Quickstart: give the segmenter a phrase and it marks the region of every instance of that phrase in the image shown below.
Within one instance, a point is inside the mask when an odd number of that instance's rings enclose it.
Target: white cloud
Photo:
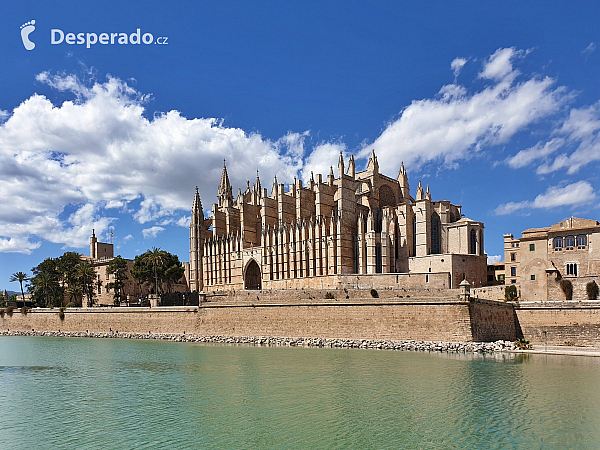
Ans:
[[[521,168],[526,166],[538,159],[543,158],[555,152],[562,147],[565,141],[561,138],[555,138],[545,143],[539,142],[532,147],[521,151],[507,160],[508,163],[511,168]]]
[[[457,78],[465,64],[466,64],[467,60],[466,58],[459,57],[454,59],[451,63],[451,68],[454,74],[455,79]]]
[[[122,240],[123,243],[125,243],[134,238],[133,237],[131,234],[129,234],[125,236]]]
[[[166,229],[160,226],[155,226],[142,230],[143,237],[146,239],[152,238],[156,238],[159,233],[165,230]]]
[[[596,50],[596,43],[592,42],[581,52],[584,56],[588,56]]]
[[[487,264],[491,264],[499,262],[503,260],[503,256],[501,255],[488,255],[487,258]]]
[[[342,152],[345,160],[345,170],[347,170],[347,164],[349,155],[346,152],[346,146],[342,143],[321,143],[315,147],[315,148],[307,158],[301,173],[301,179],[308,183],[312,171],[316,178],[316,174],[323,174],[323,181],[325,181],[330,172],[332,166],[334,169],[334,174],[337,178],[337,170],[340,152]]]
[[[212,118],[187,119],[175,110],[147,118],[145,109],[149,96],[138,92],[121,80],[109,77],[106,82],[85,83],[73,75],[54,75],[44,72],[37,76],[38,81],[58,90],[72,93],[76,98],[55,106],[46,96],[35,94],[16,107],[0,126],[0,184],[1,188],[0,203],[0,251],[16,251],[29,252],[38,247],[40,239],[76,247],[86,246],[92,229],[101,234],[115,220],[107,216],[110,210],[130,211],[139,223],[147,223],[158,219],[173,220],[176,212],[189,210],[195,185],[199,185],[204,204],[209,205],[214,201],[221,173],[223,157],[227,158],[228,173],[233,186],[245,186],[245,177],[255,169],[260,169],[262,180],[272,178],[276,174],[281,182],[290,182],[301,168],[304,155],[304,141],[308,133],[290,133],[275,141],[265,139],[258,133],[249,134],[238,128],[225,127],[220,120]],[[77,212],[65,218],[65,208],[74,208]]]
[[[484,146],[506,143],[518,132],[522,131],[535,122],[555,114],[571,97],[564,87],[556,87],[554,78],[541,78],[534,76],[521,80],[518,70],[512,68],[512,59],[527,52],[499,48],[485,64],[480,76],[487,80],[485,86],[476,92],[470,93],[461,85],[453,84],[442,87],[436,98],[415,101],[403,110],[399,118],[390,123],[375,142],[364,147],[360,153],[360,157],[367,157],[373,147],[376,151],[381,167],[390,172],[396,171],[402,160],[408,167],[417,167],[429,161],[441,161],[450,165],[461,159],[471,158]]]
[[[600,101],[590,106],[571,109],[567,117],[552,133],[555,137],[547,142],[541,141],[531,148],[532,152],[521,155],[524,151],[517,154],[515,158],[531,156],[527,163],[531,162],[535,159],[544,157],[542,163],[537,167],[536,172],[542,175],[551,173],[561,170],[566,171],[569,175],[577,172],[584,166],[600,160]],[[563,151],[552,160],[546,157],[556,152],[560,147]],[[559,147],[555,144],[560,142]],[[548,150],[545,154],[544,149]]]
[[[539,195],[532,201],[511,202],[500,205],[494,210],[497,215],[506,215],[522,209],[549,209],[567,206],[574,207],[592,203],[597,198],[592,185],[586,181],[580,181],[563,187],[555,186],[549,187],[545,193]]]

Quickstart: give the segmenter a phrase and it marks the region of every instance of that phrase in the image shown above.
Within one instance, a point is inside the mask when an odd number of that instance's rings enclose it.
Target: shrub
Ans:
[[[523,350],[531,349],[533,348],[529,340],[525,340],[524,338],[517,339],[514,343],[517,348]]]
[[[505,301],[515,301],[517,298],[517,289],[515,285],[510,285],[505,287]]]
[[[5,311],[4,307],[3,309],[2,307],[0,310],[0,317],[4,317]]]
[[[64,307],[66,308],[77,307],[77,306],[74,302],[70,302]]]
[[[325,295],[325,299],[334,299],[335,297],[333,293],[329,292],[328,291]]]
[[[20,310],[21,314],[26,315],[28,311],[28,308],[25,306],[23,306]]]
[[[560,282],[560,287],[563,292],[565,295],[565,299],[568,300],[572,300],[573,292],[573,287],[571,281],[566,279],[561,279]]]
[[[65,308],[61,306],[59,309],[59,313],[58,314],[61,321],[64,320],[65,316],[64,312]]]
[[[378,298],[379,296],[377,290],[373,289],[371,289],[370,293],[373,298]]]
[[[586,284],[586,288],[587,296],[589,300],[597,300],[599,291],[599,288],[596,282],[592,280]]]
[[[12,316],[14,309],[14,307],[12,306],[8,306],[6,309],[6,313],[8,316]]]

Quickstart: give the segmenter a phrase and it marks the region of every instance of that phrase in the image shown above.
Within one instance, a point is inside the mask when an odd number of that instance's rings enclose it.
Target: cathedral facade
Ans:
[[[480,286],[485,282],[487,257],[484,252],[483,223],[463,217],[460,206],[445,200],[432,201],[428,185],[425,190],[420,181],[414,198],[410,192],[407,174],[403,164],[396,179],[380,174],[376,154],[372,152],[365,170],[356,173],[354,157],[350,157],[347,167],[341,153],[336,178],[332,167],[325,180],[320,174],[311,177],[305,187],[301,180],[295,180],[287,189],[275,179],[270,192],[262,187],[258,174],[253,185],[248,182],[245,191],[239,191],[235,200],[225,164],[211,217],[205,218],[197,187],[191,215],[189,280],[192,291],[304,288],[336,288],[352,282],[381,286],[382,280],[391,280],[400,287],[406,282],[456,289],[464,278],[474,286]]]

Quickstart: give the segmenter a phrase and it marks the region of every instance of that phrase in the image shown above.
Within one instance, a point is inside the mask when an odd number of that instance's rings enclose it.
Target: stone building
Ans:
[[[600,225],[599,221],[572,217],[549,227],[524,230],[521,238],[516,240],[512,234],[504,234],[505,268],[506,284],[517,284],[520,288],[520,296],[522,300],[531,301],[564,300],[565,296],[560,287],[560,279],[570,280],[573,287],[573,300],[587,300],[586,284],[592,280],[600,284]]]
[[[91,262],[96,272],[97,279],[95,283],[96,304],[100,306],[114,305],[114,291],[107,291],[106,285],[115,281],[114,274],[109,274],[107,271],[109,263],[114,259],[114,249],[113,244],[99,242],[93,230],[90,240],[90,257],[83,256],[80,258]],[[128,302],[135,302],[139,299],[154,293],[154,284],[140,284],[135,281],[131,274],[131,270],[134,264],[134,260],[123,258],[127,264],[127,280],[124,281],[123,293],[127,296]],[[186,280],[182,278],[171,287],[174,292],[184,292],[188,291],[188,285]]]
[[[191,291],[229,289],[243,289],[336,288],[350,282],[376,285],[377,280],[402,286],[407,284],[437,287],[454,288],[465,278],[478,287],[486,281],[486,256],[484,252],[483,223],[462,217],[461,207],[445,200],[432,201],[429,186],[425,190],[419,181],[415,198],[410,193],[407,172],[402,164],[396,179],[380,174],[377,158],[373,151],[363,172],[356,172],[354,157],[350,157],[347,167],[340,153],[337,178],[332,168],[325,179],[319,174],[310,178],[306,185],[295,179],[288,189],[275,178],[270,193],[261,184],[258,174],[252,186],[248,180],[245,191],[239,190],[235,200],[225,164],[211,217],[205,218],[197,187],[192,208],[190,231],[190,261],[188,278]],[[379,278],[381,274],[395,274],[395,277]]]

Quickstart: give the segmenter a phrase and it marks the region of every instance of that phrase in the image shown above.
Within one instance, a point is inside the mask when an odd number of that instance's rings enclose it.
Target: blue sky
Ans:
[[[358,168],[366,164],[365,155],[374,147],[382,172],[395,177],[402,160],[407,167],[413,195],[419,180],[430,185],[433,199],[462,204],[465,216],[485,222],[485,250],[491,256],[502,255],[502,234],[552,224],[572,215],[598,220],[600,141],[600,54],[597,21],[600,9],[596,2],[227,2],[115,2],[110,0],[88,6],[80,2],[5,4],[0,19],[0,54],[2,58],[0,106],[0,288],[17,289],[17,283],[7,283],[11,272],[28,271],[45,258],[69,250],[88,254],[88,241],[92,227],[103,240],[113,231],[117,254],[130,258],[155,246],[178,254],[182,261],[188,261],[188,217],[196,184],[207,212],[215,199],[222,161],[226,158],[235,194],[259,169],[263,186],[271,186],[275,173],[281,183],[335,166],[339,152],[356,155]],[[155,39],[167,37],[167,44],[51,44],[51,29],[77,34],[135,33],[138,28]],[[20,27],[34,19],[35,30],[28,35],[35,49],[25,50]]]

